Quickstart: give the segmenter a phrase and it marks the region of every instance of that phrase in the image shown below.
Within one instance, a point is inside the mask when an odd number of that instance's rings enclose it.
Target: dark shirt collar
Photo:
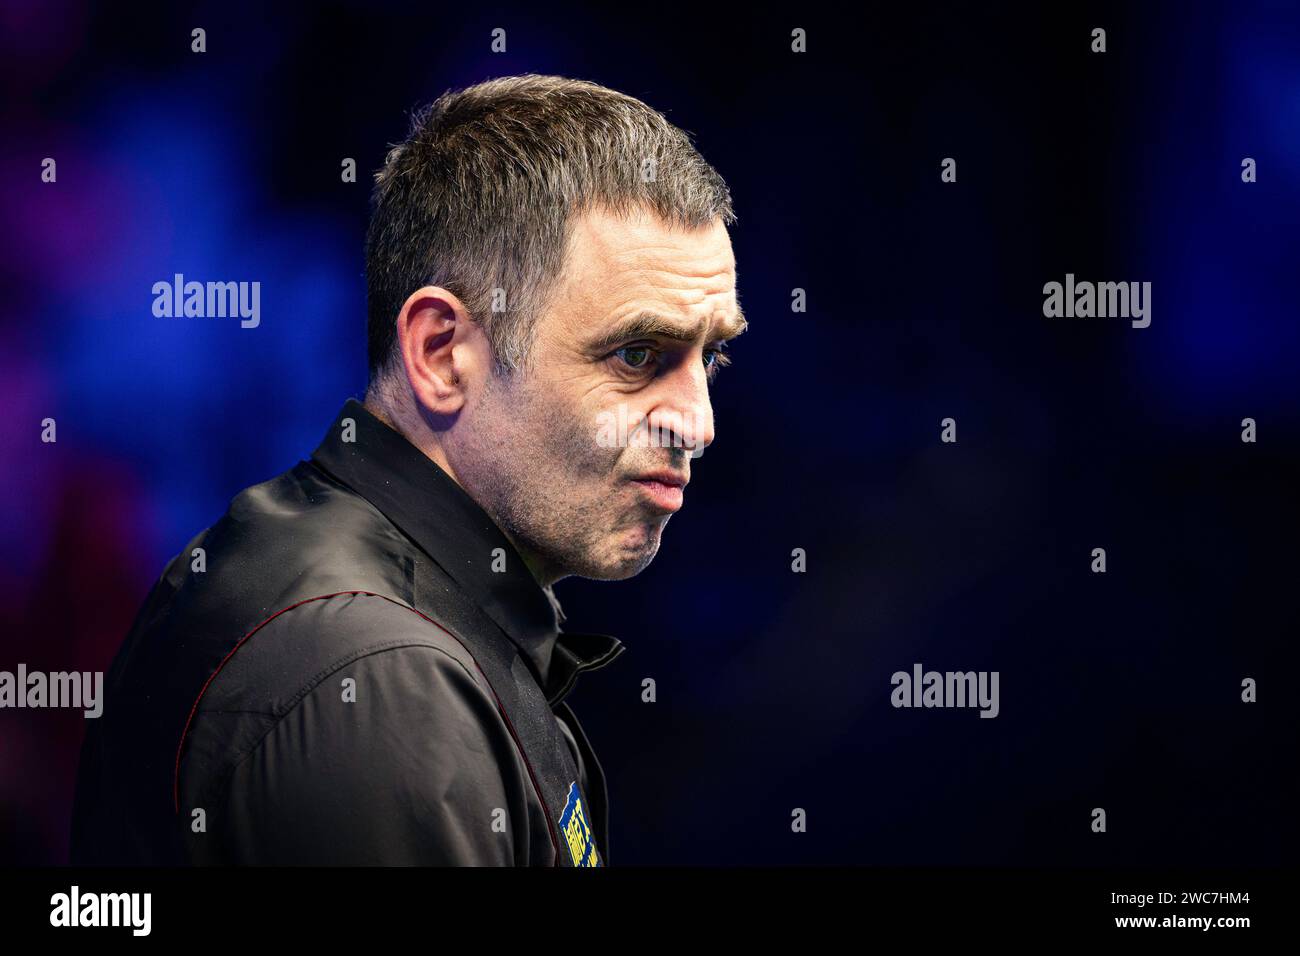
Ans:
[[[605,665],[625,649],[621,641],[608,635],[561,632],[563,613],[551,587],[543,588],[529,571],[518,551],[485,511],[459,484],[397,431],[385,424],[355,399],[348,399],[312,457],[318,466],[369,501],[431,557],[512,640],[531,665],[551,707],[564,699],[580,672]],[[504,571],[492,571],[496,548],[504,555]],[[345,419],[354,421],[352,441],[345,441]]]

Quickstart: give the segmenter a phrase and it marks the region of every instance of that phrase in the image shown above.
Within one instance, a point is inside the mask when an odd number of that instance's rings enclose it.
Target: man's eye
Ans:
[[[731,359],[727,355],[724,348],[718,347],[704,349],[703,358],[703,362],[710,379],[716,374],[717,370],[730,364]]]
[[[647,347],[633,347],[622,347],[613,353],[617,356],[629,367],[635,369],[643,368],[650,362],[653,355],[653,350]]]

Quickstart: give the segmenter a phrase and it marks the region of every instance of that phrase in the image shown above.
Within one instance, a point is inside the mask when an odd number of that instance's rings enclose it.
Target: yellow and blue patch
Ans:
[[[593,867],[601,865],[591,829],[576,781],[571,782],[566,805],[560,819],[561,835],[568,847],[574,867]]]

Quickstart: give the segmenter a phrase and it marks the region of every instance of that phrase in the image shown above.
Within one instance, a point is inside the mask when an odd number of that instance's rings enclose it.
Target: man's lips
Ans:
[[[680,473],[665,469],[646,473],[629,479],[642,488],[648,501],[657,507],[670,513],[679,510],[683,503],[683,490],[689,480],[686,476]]]
[[[632,480],[654,482],[682,489],[688,484],[689,480],[688,476],[670,469],[661,469],[634,476]]]

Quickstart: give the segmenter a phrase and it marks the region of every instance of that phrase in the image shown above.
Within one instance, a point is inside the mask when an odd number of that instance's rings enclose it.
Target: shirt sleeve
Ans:
[[[433,645],[394,646],[344,664],[315,684],[232,771],[221,818],[215,821],[229,863],[268,865],[514,865],[525,861],[528,834],[513,831],[528,822],[527,778],[514,743],[489,691],[454,657]]]

